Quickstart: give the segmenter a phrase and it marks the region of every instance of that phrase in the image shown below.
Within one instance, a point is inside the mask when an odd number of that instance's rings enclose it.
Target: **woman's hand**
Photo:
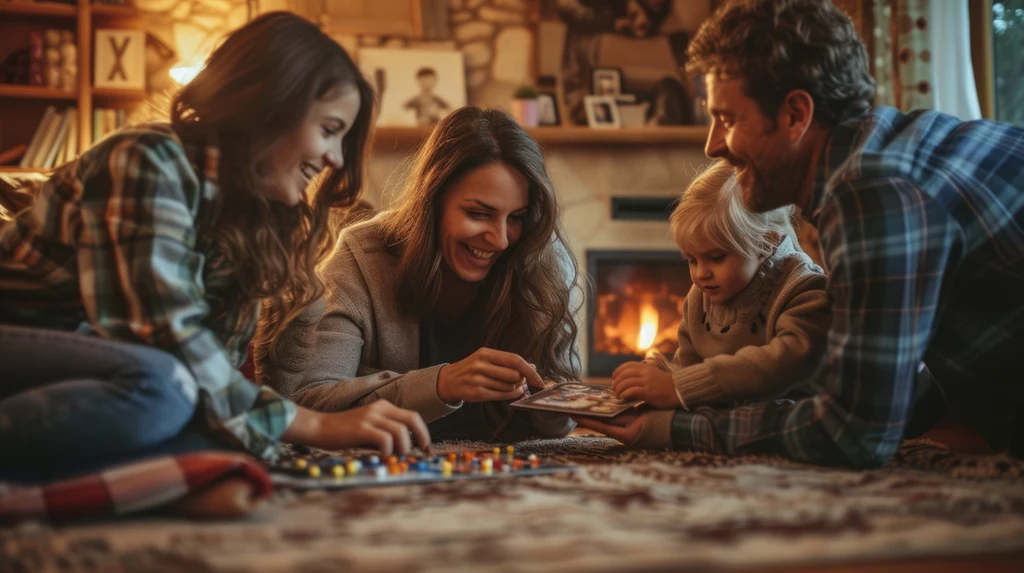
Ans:
[[[543,389],[543,383],[537,371],[525,360],[517,354],[486,348],[480,348],[468,357],[458,362],[443,366],[439,372],[437,390],[439,398],[448,404],[460,401],[473,402],[502,401],[520,398],[525,394],[528,385]]]
[[[384,455],[395,453],[403,455],[409,452],[413,446],[410,432],[422,450],[429,449],[431,442],[427,426],[417,412],[400,408],[383,399],[365,406],[341,412],[318,412],[300,407],[295,419],[282,436],[282,441],[330,450],[370,446],[375,447]]]
[[[680,400],[677,394],[671,373],[646,362],[628,362],[619,366],[613,373],[613,379],[612,386],[614,394],[619,398],[626,401],[643,400],[649,405],[659,409],[673,409],[681,407]]]

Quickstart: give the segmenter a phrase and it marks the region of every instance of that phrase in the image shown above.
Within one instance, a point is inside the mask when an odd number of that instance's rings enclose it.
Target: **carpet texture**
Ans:
[[[728,457],[697,453],[623,451],[601,436],[521,443],[518,449],[578,465],[579,471],[566,475],[327,492],[277,491],[269,504],[248,520],[233,522],[191,522],[158,516],[54,528],[34,523],[0,531],[0,571],[290,571],[312,573],[331,571],[417,572],[452,571],[638,571],[698,567],[776,566],[896,557],[977,554],[1024,550],[1024,462],[1004,457],[956,454],[934,443],[910,440],[884,469],[857,472],[806,466],[770,457]],[[438,450],[489,449],[483,443],[447,443]]]

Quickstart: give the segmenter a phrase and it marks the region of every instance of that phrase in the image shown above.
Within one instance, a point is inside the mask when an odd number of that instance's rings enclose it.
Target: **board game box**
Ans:
[[[610,386],[575,382],[570,382],[557,385],[509,404],[512,408],[532,409],[606,418],[614,417],[643,403],[642,401],[623,401],[614,395]]]
[[[341,456],[314,453],[287,457],[269,466],[271,481],[277,486],[295,489],[339,489],[429,483],[433,482],[532,476],[574,471],[576,467],[544,460],[537,456],[517,454],[512,446],[503,450],[496,448],[489,452],[466,452],[421,456],[390,456],[383,458],[377,455]]]

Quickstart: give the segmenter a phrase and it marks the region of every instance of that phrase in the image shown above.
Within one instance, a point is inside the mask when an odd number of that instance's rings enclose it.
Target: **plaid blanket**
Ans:
[[[268,498],[273,490],[267,471],[256,460],[243,454],[219,452],[206,452],[153,458],[109,468],[103,471],[41,486],[25,487],[0,484],[0,523],[10,523],[33,519],[59,521],[125,515],[155,509],[227,478],[241,478],[253,484],[253,496],[257,499]]]

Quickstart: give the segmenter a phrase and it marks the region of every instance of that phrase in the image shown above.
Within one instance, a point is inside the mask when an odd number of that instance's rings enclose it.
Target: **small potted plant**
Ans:
[[[535,87],[527,85],[519,87],[514,93],[510,108],[511,115],[523,126],[528,128],[537,126],[539,121],[539,107],[538,100],[539,92]]]

